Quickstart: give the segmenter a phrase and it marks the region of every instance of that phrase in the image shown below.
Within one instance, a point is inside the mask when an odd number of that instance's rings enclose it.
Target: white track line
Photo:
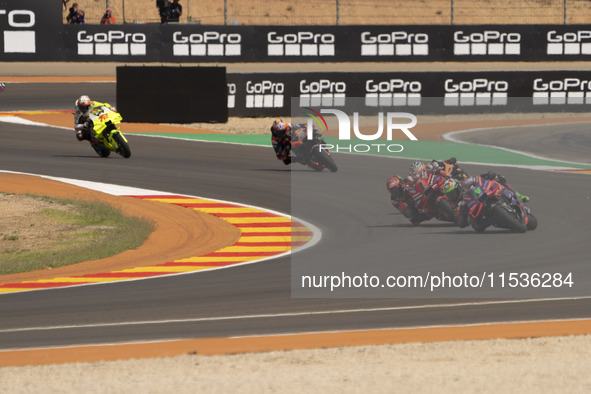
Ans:
[[[564,126],[564,123],[554,123],[556,124],[533,125],[504,126],[498,127],[475,128],[450,132],[443,134],[442,137],[444,140],[456,143],[494,148],[540,160],[552,161],[578,165],[589,166],[591,167],[591,164],[571,161],[559,160],[537,155],[527,152],[494,145],[474,143],[464,141],[456,137],[457,136],[468,133],[480,132],[492,130],[515,128],[519,128],[547,126]],[[570,122],[567,124],[574,124],[589,123],[589,122]],[[522,167],[529,168],[533,166],[524,166]],[[535,166],[537,169],[543,166]],[[510,165],[514,167],[519,167],[521,166]],[[472,164],[478,164],[477,162]]]
[[[43,331],[72,329],[101,328],[127,326],[150,325],[181,323],[193,323],[214,322],[239,320],[266,319],[309,316],[324,316],[363,313],[437,309],[446,309],[462,307],[498,305],[535,303],[542,302],[568,301],[577,300],[591,299],[591,296],[587,297],[574,297],[552,298],[517,300],[503,300],[459,303],[451,304],[432,304],[412,306],[387,307],[373,308],[299,312],[268,314],[244,315],[212,317],[177,319],[150,320],[144,321],[135,321],[73,325],[49,326],[26,327],[7,329],[1,329],[0,333],[35,331]],[[496,324],[499,322],[464,324],[457,326],[462,326],[486,324]],[[435,326],[424,326],[427,327],[437,327]],[[548,321],[558,321],[550,319]]]

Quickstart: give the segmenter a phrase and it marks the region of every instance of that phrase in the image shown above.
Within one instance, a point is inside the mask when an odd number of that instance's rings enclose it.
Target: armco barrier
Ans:
[[[399,26],[213,26],[191,24],[95,25],[63,25],[60,0],[0,0],[0,19],[2,38],[0,42],[0,61],[61,61],[184,62],[415,62],[450,61],[564,61],[591,60],[591,28],[587,25],[557,25]]]
[[[374,110],[378,107],[388,109],[398,109],[410,112],[428,114],[502,112],[538,112],[591,111],[591,71],[551,71],[537,72],[519,71],[515,72],[447,72],[313,73],[273,73],[227,74],[228,90],[228,108],[229,116],[247,117],[289,115],[291,111],[291,97],[296,98],[300,107],[347,107],[347,98],[362,97],[367,110]]]

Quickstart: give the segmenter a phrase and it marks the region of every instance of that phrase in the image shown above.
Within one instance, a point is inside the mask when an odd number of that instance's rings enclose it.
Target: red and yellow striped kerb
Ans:
[[[132,197],[176,205],[213,215],[235,226],[241,231],[241,235],[236,243],[206,255],[193,256],[152,266],[143,266],[109,272],[31,281],[0,285],[0,293],[7,293],[23,291],[112,282],[210,270],[246,263],[251,263],[288,253],[310,242],[314,235],[311,229],[303,224],[288,217],[259,208],[212,200],[176,195],[136,195]]]

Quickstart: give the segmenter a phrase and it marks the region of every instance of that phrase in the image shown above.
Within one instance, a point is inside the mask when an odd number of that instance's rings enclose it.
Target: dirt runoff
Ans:
[[[227,392],[254,393],[278,392],[283,393],[393,393],[471,393],[525,392],[548,393],[591,393],[591,379],[588,373],[588,366],[591,359],[591,335],[566,337],[513,340],[502,339],[485,341],[446,342],[422,344],[418,343],[384,346],[349,347],[223,356],[209,356],[189,355],[169,358],[38,366],[34,367],[0,367],[0,380],[3,390],[12,393],[122,393],[126,392],[163,393]]]

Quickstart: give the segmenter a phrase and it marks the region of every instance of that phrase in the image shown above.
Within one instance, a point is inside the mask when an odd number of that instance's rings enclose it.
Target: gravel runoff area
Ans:
[[[337,348],[222,356],[205,356],[191,355],[169,358],[38,366],[34,367],[0,367],[0,391],[9,393],[122,393],[126,392],[161,393],[229,392],[252,393],[270,392],[291,393],[301,392],[314,393],[420,393],[425,392],[450,393],[467,392],[490,393],[591,393],[591,379],[588,372],[588,366],[591,359],[591,335],[552,338],[451,342]]]
[[[240,392],[436,392],[561,392],[582,393],[591,392],[591,378],[587,371],[591,356],[591,335],[524,339],[404,344],[400,345],[304,350],[223,356],[186,356],[167,358],[23,367],[0,367],[0,391],[14,393],[113,393],[139,391],[147,393]],[[5,75],[7,65],[14,72],[19,69],[15,64],[0,64],[0,72]],[[38,75],[51,75],[51,68],[42,68],[37,71]],[[61,72],[72,74],[72,68],[56,64]]]

